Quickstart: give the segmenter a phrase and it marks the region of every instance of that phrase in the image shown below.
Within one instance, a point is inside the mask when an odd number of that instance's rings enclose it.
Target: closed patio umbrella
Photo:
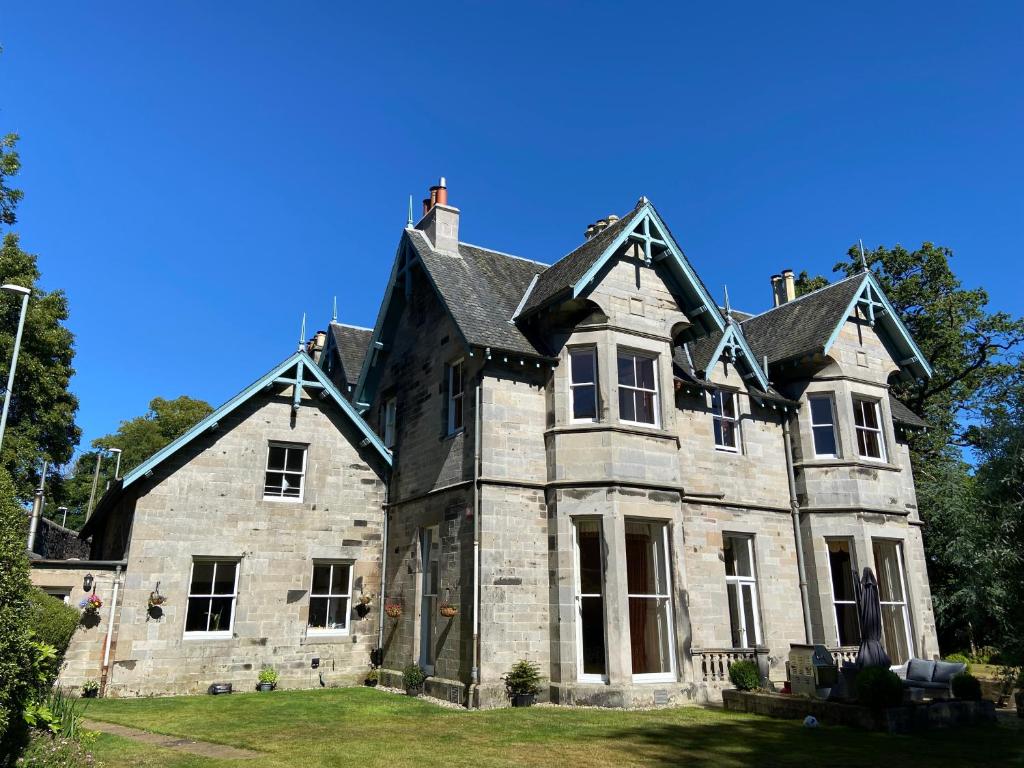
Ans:
[[[859,600],[859,613],[861,633],[861,642],[857,657],[857,663],[861,668],[874,667],[891,667],[891,659],[881,644],[881,613],[878,584],[871,568],[865,567],[860,581]]]

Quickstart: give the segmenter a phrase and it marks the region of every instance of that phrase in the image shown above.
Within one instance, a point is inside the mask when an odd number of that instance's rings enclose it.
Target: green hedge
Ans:
[[[729,677],[731,682],[738,690],[743,691],[757,690],[760,686],[760,676],[757,665],[754,661],[746,660],[742,660],[731,663],[729,667]]]
[[[0,469],[0,755],[12,753],[9,738],[15,738],[14,726],[20,726],[22,709],[35,691],[33,663],[35,656],[31,642],[28,595],[30,590],[29,565],[26,550],[24,514],[14,495],[14,488],[7,470]]]
[[[35,635],[35,639],[53,646],[57,650],[58,664],[62,660],[80,619],[78,611],[56,598],[36,588],[32,588],[29,593],[30,613],[29,624]]]
[[[855,684],[858,701],[863,704],[876,709],[880,709],[896,706],[902,703],[903,693],[903,684],[898,675],[886,667],[868,667],[860,671],[857,675]]]

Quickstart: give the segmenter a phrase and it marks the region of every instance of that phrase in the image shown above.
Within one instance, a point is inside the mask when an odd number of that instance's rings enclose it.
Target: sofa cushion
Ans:
[[[949,690],[949,683],[928,681],[912,680],[903,680],[904,687],[909,688],[915,688],[931,690]]]
[[[952,678],[966,670],[966,664],[958,662],[952,662],[936,661],[935,668],[932,677],[932,681],[942,683],[949,684]]]
[[[928,682],[932,680],[935,668],[936,662],[931,660],[911,659],[907,669],[906,680],[913,681]]]

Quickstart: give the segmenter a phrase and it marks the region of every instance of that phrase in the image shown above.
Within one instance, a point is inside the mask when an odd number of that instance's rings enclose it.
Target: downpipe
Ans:
[[[791,514],[796,549],[798,573],[805,634],[805,643],[809,644],[813,643],[809,595],[800,522],[800,511],[796,488],[790,424],[790,417],[784,416],[782,421],[785,450]]]
[[[482,375],[476,389],[474,416],[474,498],[473,523],[474,527],[473,550],[473,616],[472,620],[473,646],[473,661],[471,675],[474,682],[479,686],[480,682],[480,653],[479,630],[480,598],[480,538],[481,532],[480,519],[480,488],[479,479],[481,475],[481,439]]]

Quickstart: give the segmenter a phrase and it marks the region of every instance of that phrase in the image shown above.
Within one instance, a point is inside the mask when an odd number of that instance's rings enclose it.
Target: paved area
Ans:
[[[186,752],[207,758],[244,760],[262,757],[263,753],[219,744],[163,735],[116,724],[85,719],[83,723],[84,728],[110,734],[147,744]]]

